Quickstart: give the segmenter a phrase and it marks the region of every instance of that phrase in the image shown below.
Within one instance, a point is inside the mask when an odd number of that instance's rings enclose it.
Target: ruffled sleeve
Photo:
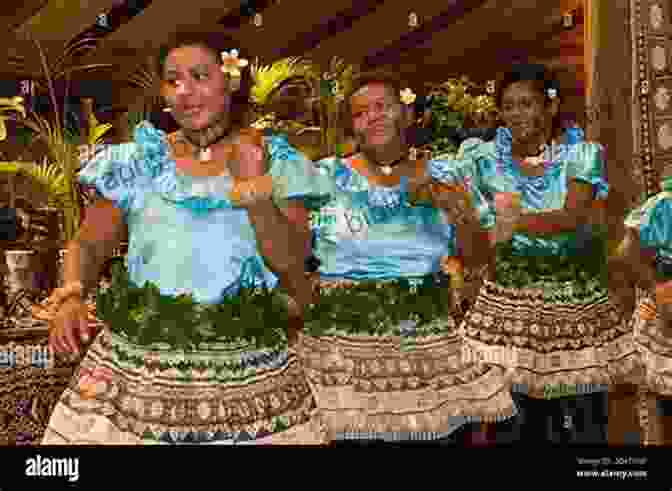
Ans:
[[[599,144],[595,143],[583,143],[575,145],[569,145],[566,158],[568,162],[567,173],[569,178],[587,183],[593,186],[595,199],[606,199],[609,188],[606,178],[606,173],[603,147]]]
[[[140,206],[139,202],[145,190],[149,189],[149,183],[161,170],[167,151],[165,144],[161,146],[163,132],[154,128],[149,122],[142,122],[134,129],[134,142],[106,146],[92,159],[87,162],[79,174],[79,182],[84,186],[95,188],[97,194],[111,201],[126,214]]]
[[[290,145],[284,136],[275,135],[264,137],[270,165],[269,173],[274,179],[274,198],[277,204],[281,205],[289,200],[302,200],[307,209],[317,209],[329,200],[331,194],[330,183],[328,177],[319,172],[315,165],[302,154]]]
[[[672,243],[672,193],[668,192],[662,192],[648,199],[644,204],[630,212],[625,221],[626,227],[636,229],[639,233],[641,245],[645,248],[668,249]]]
[[[477,138],[471,138],[464,141],[460,147],[454,159],[432,160],[428,162],[428,174],[439,183],[454,185],[459,184],[464,185],[471,194],[482,227],[488,229],[493,227],[495,222],[495,213],[482,192],[482,180],[479,170],[479,160],[491,153],[487,151],[491,145]]]

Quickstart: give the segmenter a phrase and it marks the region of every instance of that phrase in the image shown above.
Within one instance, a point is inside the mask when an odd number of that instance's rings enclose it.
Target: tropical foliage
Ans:
[[[18,96],[11,98],[0,98],[0,141],[4,141],[7,137],[6,121],[8,118],[3,114],[12,113],[19,113],[25,118],[26,112],[23,102],[23,98]]]
[[[128,117],[128,123],[133,127],[143,119],[147,119],[153,110],[161,105],[162,102],[160,94],[160,75],[157,70],[157,64],[154,57],[150,55],[138,69],[128,77],[127,82],[128,84],[141,90],[141,96],[129,112]]]
[[[80,166],[80,148],[81,144],[90,145],[100,142],[105,133],[112,127],[108,124],[99,124],[94,117],[88,121],[87,136],[82,136],[81,131],[65,129],[63,114],[57,102],[56,93],[52,72],[39,41],[34,40],[41,61],[52,108],[50,116],[46,117],[33,112],[26,114],[22,107],[17,111],[21,117],[8,116],[21,125],[33,131],[35,139],[43,141],[47,148],[47,154],[41,163],[31,162],[3,162],[0,166],[0,171],[26,174],[47,190],[51,204],[62,208],[64,215],[64,239],[69,240],[75,236],[80,222],[80,213],[81,193],[76,179]],[[64,68],[62,56],[53,66],[60,70],[57,74],[67,74],[78,69],[85,70],[103,66],[93,65]],[[12,102],[21,102],[14,98]],[[12,108],[19,107],[15,104]]]
[[[292,57],[279,60],[269,65],[261,65],[257,60],[251,67],[251,72],[254,83],[251,93],[252,102],[260,109],[264,107],[269,101],[270,96],[287,80],[294,77],[304,77],[310,80],[316,78],[318,75],[315,67],[308,61],[299,57]]]
[[[255,83],[252,92],[252,98],[257,114],[257,119],[254,125],[260,128],[270,128],[299,134],[315,130],[320,132],[320,148],[318,153],[330,154],[334,152],[337,144],[342,140],[339,130],[339,115],[345,92],[349,90],[356,68],[337,57],[333,58],[326,72],[321,73],[318,67],[305,59],[293,57],[279,60],[270,65],[261,65],[256,61],[252,67],[252,75]],[[306,80],[312,87],[317,105],[319,117],[318,126],[310,126],[294,122],[281,121],[272,113],[267,110],[274,96],[283,83],[294,77],[300,77]]]
[[[435,155],[455,152],[457,149],[456,144],[452,136],[454,130],[463,128],[465,121],[469,118],[474,119],[481,114],[496,113],[496,108],[494,98],[488,94],[484,93],[484,88],[471,81],[466,77],[449,79],[438,85],[430,85],[429,97],[431,101],[430,108],[432,115],[432,150]]]
[[[320,91],[320,104],[321,108],[320,113],[320,125],[323,130],[323,139],[322,143],[326,146],[330,154],[334,152],[337,144],[342,140],[342,136],[339,132],[340,124],[340,120],[339,116],[344,99],[344,95],[350,90],[354,76],[357,70],[356,66],[346,64],[344,60],[338,57],[333,57],[329,65],[329,69],[322,77]]]

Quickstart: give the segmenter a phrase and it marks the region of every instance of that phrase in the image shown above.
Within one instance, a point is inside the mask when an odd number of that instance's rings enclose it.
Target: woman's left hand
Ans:
[[[241,131],[238,139],[234,145],[233,159],[229,163],[229,169],[233,177],[241,179],[249,179],[265,175],[268,171],[264,152],[263,139],[263,134],[259,131],[251,129]]]

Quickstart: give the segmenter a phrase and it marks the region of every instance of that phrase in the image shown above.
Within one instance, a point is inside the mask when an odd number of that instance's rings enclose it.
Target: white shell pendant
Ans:
[[[392,174],[392,167],[390,166],[381,166],[380,170],[384,175],[389,176]]]
[[[200,157],[200,161],[205,162],[210,161],[212,157],[210,148],[204,148],[206,149],[201,149],[199,159]]]

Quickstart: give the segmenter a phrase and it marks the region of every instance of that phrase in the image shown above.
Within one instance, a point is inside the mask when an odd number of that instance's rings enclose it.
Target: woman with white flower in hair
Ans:
[[[513,440],[588,443],[601,443],[605,438],[602,412],[606,412],[606,394],[639,380],[639,359],[628,322],[631,311],[613,300],[607,288],[606,273],[607,248],[604,233],[595,217],[604,205],[609,187],[606,180],[603,148],[597,143],[567,143],[578,136],[566,133],[566,141],[558,141],[559,86],[546,69],[539,65],[518,65],[506,73],[496,88],[496,101],[505,126],[499,127],[494,141],[467,140],[462,146],[459,159],[433,162],[429,172],[437,183],[461,182],[471,177],[473,196],[489,204],[482,208],[481,225],[490,231],[493,245],[491,268],[477,297],[460,330],[472,356],[489,364],[507,369],[511,374],[514,394],[521,410],[523,435],[513,435]],[[609,397],[609,415],[613,415],[618,405],[618,399]],[[498,435],[504,440],[511,437],[502,427]],[[610,426],[611,441],[619,430]]]
[[[320,414],[336,440],[440,440],[458,443],[471,422],[509,418],[515,411],[502,370],[461,361],[461,344],[455,333],[464,308],[458,294],[464,285],[463,263],[469,263],[487,241],[481,240],[474,210],[453,193],[441,208],[408,201],[408,184],[425,172],[427,160],[414,153],[407,132],[414,119],[411,108],[415,95],[389,73],[361,73],[344,96],[343,124],[348,135],[355,138],[359,147],[354,154],[329,157],[317,163],[318,169],[332,180],[331,200],[312,216],[316,238],[314,252],[321,263],[314,279],[320,297],[305,317],[305,332],[299,345],[308,379],[314,389]]]
[[[88,163],[80,174],[81,182],[95,186],[100,198],[88,211],[79,236],[68,248],[63,288],[56,291],[50,302],[52,312],[50,344],[58,354],[79,353],[92,341],[78,371],[53,412],[43,442],[47,444],[151,444],[322,443],[325,435],[314,416],[315,402],[290,343],[290,324],[296,331],[302,308],[312,301],[312,288],[305,275],[305,261],[310,255],[309,208],[328,196],[310,162],[295,151],[284,138],[246,129],[251,78],[236,50],[222,52],[223,44],[217,35],[181,34],[163,50],[160,58],[161,92],[181,130],[168,135],[145,122],[136,127],[134,142],[115,146]],[[125,270],[115,270],[111,287],[97,296],[97,315],[106,325],[99,333],[87,330],[84,300],[127,227],[129,247]]]

